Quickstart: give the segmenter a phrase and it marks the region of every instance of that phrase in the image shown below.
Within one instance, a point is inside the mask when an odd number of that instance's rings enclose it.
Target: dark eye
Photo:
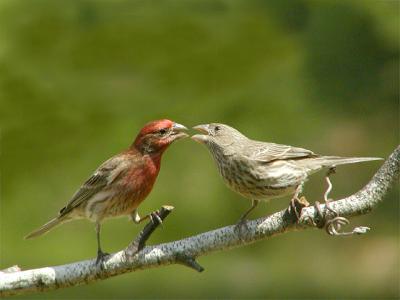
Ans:
[[[220,130],[221,129],[220,126],[215,126],[215,130],[214,128],[215,132],[216,132]]]
[[[163,135],[167,133],[167,130],[165,129],[161,129],[158,131],[160,135]]]

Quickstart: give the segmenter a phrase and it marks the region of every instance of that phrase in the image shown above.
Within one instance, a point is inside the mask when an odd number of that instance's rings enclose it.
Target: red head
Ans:
[[[174,141],[188,136],[184,131],[188,129],[184,126],[166,119],[158,120],[147,123],[141,130],[137,136],[132,146],[139,150],[140,152],[145,153],[156,153],[160,154]]]

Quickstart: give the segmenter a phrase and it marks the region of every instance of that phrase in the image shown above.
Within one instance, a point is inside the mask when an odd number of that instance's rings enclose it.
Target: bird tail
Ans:
[[[37,237],[46,233],[55,227],[67,221],[69,219],[64,216],[59,216],[54,218],[37,229],[25,236],[24,239],[30,239],[36,237]]]
[[[378,160],[382,160],[382,158],[370,157],[351,157],[345,158],[347,157],[331,156],[323,156],[319,157],[316,157],[309,160],[304,160],[305,166],[304,164],[305,167],[310,169],[310,171],[314,172],[319,170],[323,168],[331,168],[339,165],[356,163],[370,161]]]
[[[339,165],[357,163],[361,162],[378,160],[382,160],[382,158],[370,157],[351,157],[345,158],[347,157],[329,156],[323,156],[319,159],[321,159],[321,163],[323,167],[331,167]]]

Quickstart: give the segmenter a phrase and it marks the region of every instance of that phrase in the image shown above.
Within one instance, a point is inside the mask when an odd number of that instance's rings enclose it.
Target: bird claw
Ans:
[[[302,216],[302,210],[304,207],[308,207],[310,205],[309,203],[303,195],[301,198],[295,197],[292,198],[289,205],[288,210],[289,213],[292,214],[296,218],[296,222],[299,222]]]
[[[238,235],[240,240],[243,241],[243,236],[244,238],[243,231],[243,227],[246,231],[247,230],[249,229],[247,224],[247,220],[245,218],[241,218],[237,223],[235,226],[234,230]]]
[[[155,225],[157,225],[156,222],[160,225],[163,226],[163,222],[161,218],[159,216],[156,210],[155,212],[151,212],[149,215],[151,222]]]
[[[98,250],[96,261],[96,265],[99,265],[102,269],[103,267],[103,265],[107,259],[110,254],[105,252],[103,252],[100,250]]]

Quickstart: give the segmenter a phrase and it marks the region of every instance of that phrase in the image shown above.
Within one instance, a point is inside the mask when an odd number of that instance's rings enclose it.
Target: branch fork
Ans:
[[[142,250],[145,246],[146,242],[157,227],[161,225],[165,218],[171,213],[174,208],[173,206],[168,206],[164,205],[166,206],[162,206],[160,210],[154,212],[154,217],[150,218],[150,220],[136,238],[136,239],[132,241],[124,251],[124,255],[128,260],[132,260],[134,256]],[[176,261],[181,264],[197,271],[200,272],[204,271],[204,268],[196,262],[195,258],[184,253],[178,253],[176,256]]]
[[[129,259],[144,248],[147,241],[156,228],[161,225],[165,218],[171,213],[174,207],[165,205],[160,208],[161,209],[151,214],[155,214],[156,216],[150,218],[150,220],[136,238],[136,239],[132,241],[124,251],[125,256]]]
[[[245,245],[289,231],[310,228],[320,220],[317,208],[312,206],[303,206],[300,221],[295,223],[293,215],[286,210],[280,211],[264,218],[248,221],[243,240],[235,233],[235,225],[228,226],[196,235],[177,241],[145,247],[145,243],[153,231],[159,226],[159,222],[152,222],[146,225],[137,238],[125,249],[112,255],[106,260],[104,269],[100,270],[96,266],[95,259],[77,262],[70,264],[22,271],[14,269],[8,273],[3,270],[0,274],[0,297],[46,291],[89,283],[128,272],[177,263],[187,266],[199,272],[204,269],[195,261],[197,257],[215,252]],[[366,186],[356,193],[348,197],[338,200],[329,202],[328,206],[338,214],[334,218],[347,218],[368,213],[382,200],[389,189],[399,179],[400,165],[400,145],[394,151]],[[165,219],[172,209],[165,207],[159,210],[157,214],[161,220]],[[356,227],[351,234],[360,234],[368,231],[366,227]],[[326,216],[328,209],[325,203],[319,206]],[[333,234],[338,233],[340,228],[332,226],[330,230]],[[337,219],[339,226],[345,225],[343,219]]]

